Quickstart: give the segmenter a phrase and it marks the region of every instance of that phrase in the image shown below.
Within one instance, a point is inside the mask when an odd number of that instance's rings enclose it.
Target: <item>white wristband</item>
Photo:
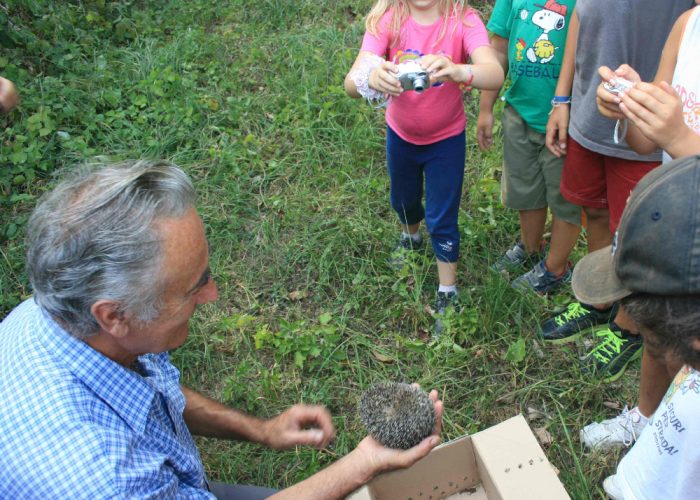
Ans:
[[[368,54],[361,60],[359,65],[355,70],[351,72],[350,77],[355,85],[357,90],[360,95],[368,100],[371,104],[380,106],[385,104],[387,100],[386,96],[381,92],[369,87],[369,77],[372,71],[383,64],[385,60],[379,56],[374,54]]]

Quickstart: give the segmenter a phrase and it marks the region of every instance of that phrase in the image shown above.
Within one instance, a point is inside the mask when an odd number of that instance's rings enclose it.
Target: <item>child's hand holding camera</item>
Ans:
[[[671,86],[667,82],[663,81],[658,84],[640,82],[629,92],[621,96],[620,109],[625,118],[635,125],[644,136],[662,149],[672,154],[675,142],[685,142],[686,136],[694,134],[685,124],[681,99]]]
[[[600,113],[609,118],[621,120],[627,119],[632,126],[627,133],[627,143],[640,153],[648,153],[657,148],[663,149],[673,158],[697,152],[697,144],[700,140],[686,124],[684,120],[682,101],[673,88],[665,80],[654,83],[642,82],[637,72],[627,65],[623,65],[614,72],[603,66],[598,71],[604,82],[597,88],[597,102]],[[620,78],[626,80],[632,86],[627,86],[625,81],[619,82]]]
[[[421,57],[419,63],[430,75],[431,80],[435,82],[441,82],[450,81],[458,83],[464,83],[469,85],[473,79],[473,71],[469,65],[463,64],[456,64],[448,57],[444,55],[429,54]]]
[[[396,72],[398,71],[398,67],[393,63],[389,61],[386,61],[379,66],[375,68],[370,72],[368,81],[369,87],[380,92],[393,96],[399,96],[403,90],[398,79],[396,77]]]
[[[602,115],[608,118],[621,120],[625,118],[619,107],[623,95],[636,86],[641,80],[640,76],[633,68],[626,64],[622,64],[617,70],[613,71],[609,68],[605,66],[601,66],[598,71],[602,81],[597,90],[596,99],[599,111]]]

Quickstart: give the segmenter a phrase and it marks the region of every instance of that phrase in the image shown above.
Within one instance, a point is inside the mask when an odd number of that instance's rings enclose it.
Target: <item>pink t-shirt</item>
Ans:
[[[436,44],[442,28],[443,18],[430,25],[420,25],[410,16],[400,29],[399,42],[392,46],[390,37],[391,9],[380,19],[377,36],[365,32],[361,50],[371,52],[397,63],[431,54],[443,54],[449,56],[453,62],[460,64],[466,63],[470,54],[479,47],[490,45],[485,26],[476,12],[472,10],[466,16],[465,21],[450,17],[444,37]],[[458,134],[465,128],[466,119],[460,86],[453,82],[446,82],[430,87],[420,94],[414,91],[405,91],[398,97],[391,99],[386,112],[387,123],[400,137],[411,143],[419,145],[430,144]]]

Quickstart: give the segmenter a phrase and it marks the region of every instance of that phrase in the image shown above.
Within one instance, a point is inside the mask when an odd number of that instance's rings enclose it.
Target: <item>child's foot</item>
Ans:
[[[506,273],[520,270],[530,268],[536,264],[540,260],[544,257],[544,252],[529,253],[526,251],[523,243],[519,241],[495,262],[490,267],[493,271],[501,273]]]
[[[624,494],[622,489],[619,484],[619,480],[616,474],[604,478],[606,479],[603,482],[603,488],[609,499],[614,500],[624,500]]]
[[[641,335],[634,335],[618,326],[615,322],[610,322],[607,326],[593,333],[601,340],[581,362],[581,368],[583,372],[598,378],[607,383],[617,380],[624,372],[627,366],[642,355],[643,344]]]
[[[571,270],[572,267],[570,263],[567,263],[567,268],[562,274],[558,276],[550,272],[545,265],[545,259],[542,259],[539,263],[526,273],[520,276],[511,282],[511,286],[516,289],[523,290],[531,290],[543,295],[547,294],[553,291],[563,284],[570,282],[572,273]]]
[[[398,244],[392,252],[389,260],[390,266],[397,268],[401,268],[406,262],[411,253],[421,250],[424,245],[424,240],[420,233],[416,233],[415,235],[410,235],[406,233],[401,233]]]
[[[438,337],[443,333],[445,326],[443,322],[443,319],[446,313],[451,309],[455,312],[459,312],[460,306],[458,299],[458,294],[456,291],[452,292],[442,292],[438,291],[437,294],[434,310],[436,317],[434,332],[434,337]]]
[[[564,311],[546,321],[540,325],[539,337],[544,341],[554,344],[561,344],[574,341],[585,333],[589,332],[593,328],[600,325],[606,325],[614,318],[618,308],[614,306],[604,310],[597,309],[591,305],[585,304],[578,302],[571,302]]]
[[[647,424],[649,419],[640,413],[637,406],[631,410],[625,407],[621,413],[615,417],[599,422],[592,423],[584,427],[580,432],[580,438],[582,443],[589,448],[604,451],[617,447],[629,447],[634,443],[644,428]]]

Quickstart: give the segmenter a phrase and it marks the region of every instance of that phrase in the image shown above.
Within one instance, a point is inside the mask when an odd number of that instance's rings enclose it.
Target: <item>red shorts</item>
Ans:
[[[609,212],[611,235],[617,228],[623,211],[632,190],[641,179],[650,171],[659,166],[659,162],[638,161],[617,158],[590,151],[579,144],[569,136],[567,143],[567,153],[565,158],[561,180],[560,189],[564,198],[577,205],[594,208],[607,208]]]

